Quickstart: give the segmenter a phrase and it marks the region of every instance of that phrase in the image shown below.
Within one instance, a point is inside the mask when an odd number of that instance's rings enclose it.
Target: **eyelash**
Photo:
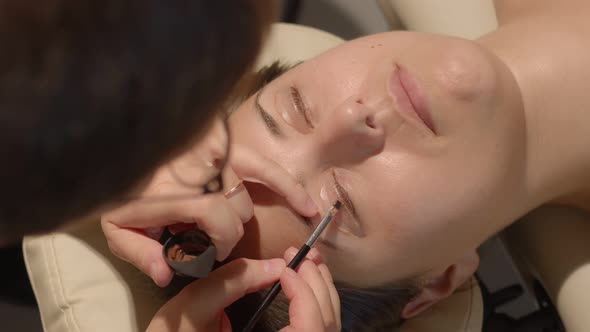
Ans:
[[[338,182],[336,174],[334,170],[333,169],[331,173],[334,181],[334,182],[333,186],[332,186],[338,200],[342,202],[344,207],[347,211],[348,212],[352,214],[351,208],[352,204],[353,203],[342,194],[343,189],[342,185]]]
[[[291,99],[292,98],[295,108],[300,111],[304,115],[306,122],[310,124],[313,128],[312,122],[310,121],[309,114],[309,110],[307,106],[305,104],[298,89],[292,86],[290,88]]]
[[[342,195],[342,185],[338,182],[336,174],[334,170],[332,170],[331,173],[334,183],[332,186],[332,188],[338,200],[340,200],[343,204],[347,212],[352,214],[351,207],[350,209],[351,203],[351,202]],[[301,215],[299,215],[301,219],[309,228],[313,228],[313,221],[308,217]]]

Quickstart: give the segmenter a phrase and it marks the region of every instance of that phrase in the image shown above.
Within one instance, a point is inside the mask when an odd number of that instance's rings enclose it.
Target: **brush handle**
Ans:
[[[273,285],[269,291],[265,296],[262,302],[259,306],[254,314],[250,319],[247,324],[242,330],[242,332],[250,332],[254,327],[266,309],[272,302],[280,292],[282,288],[279,280],[273,284]],[[304,259],[311,248],[309,245],[304,244],[295,256],[290,262],[287,267],[295,270],[300,264]]]
[[[306,244],[304,244],[290,262],[287,267],[293,269],[293,270],[297,269],[300,264],[305,258],[308,253],[311,249],[311,247]]]

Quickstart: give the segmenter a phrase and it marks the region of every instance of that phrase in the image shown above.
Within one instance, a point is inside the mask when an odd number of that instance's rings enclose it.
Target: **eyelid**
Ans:
[[[306,122],[309,126],[310,128],[314,129],[314,126],[310,119],[309,113],[310,111],[309,109],[303,100],[299,90],[295,87],[294,86],[290,86],[290,93],[293,104],[296,110],[302,114]]]
[[[353,217],[357,218],[357,214],[353,203],[349,195],[342,185],[338,182],[336,174],[334,170],[332,170],[332,175],[334,182],[334,183],[333,187],[337,197],[343,204],[347,210]]]

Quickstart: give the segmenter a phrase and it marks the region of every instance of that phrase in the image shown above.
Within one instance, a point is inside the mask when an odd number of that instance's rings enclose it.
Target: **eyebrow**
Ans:
[[[280,127],[275,119],[261,106],[260,101],[260,97],[264,89],[260,89],[257,93],[255,97],[254,104],[258,114],[260,115],[266,127],[273,136],[279,138],[283,138],[284,135]]]

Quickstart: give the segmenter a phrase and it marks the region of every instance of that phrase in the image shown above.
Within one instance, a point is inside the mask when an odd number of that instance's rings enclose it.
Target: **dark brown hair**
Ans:
[[[395,332],[402,322],[401,313],[403,308],[412,298],[418,294],[418,288],[415,281],[396,282],[368,288],[361,288],[347,285],[337,282],[335,284],[341,303],[341,320],[343,332],[375,332],[380,331]],[[266,310],[255,327],[254,331],[261,332],[271,332],[278,331],[289,324],[289,303],[284,293],[280,293]],[[234,330],[241,330],[252,316],[266,293],[266,289],[252,294],[247,295],[236,302],[226,309]]]
[[[0,120],[0,237],[4,240],[14,240],[28,233],[52,230],[61,223],[79,218],[106,203],[122,199],[159,165],[175,155],[195,139],[254,60],[272,18],[272,0],[35,0],[1,0],[0,5]]]
[[[336,281],[335,285],[340,299],[342,332],[396,332],[403,322],[401,312],[405,305],[419,293],[419,281],[410,279],[405,281],[396,281],[368,288],[362,288],[348,285]],[[265,311],[253,330],[257,332],[275,332],[289,325],[289,301],[282,291]],[[262,290],[245,296],[226,308],[227,313],[234,331],[239,331],[243,329],[258,307],[268,290]],[[167,300],[179,293],[182,289],[195,280],[176,276],[170,285],[163,289],[158,288],[146,276],[142,277],[150,287],[157,297]]]

